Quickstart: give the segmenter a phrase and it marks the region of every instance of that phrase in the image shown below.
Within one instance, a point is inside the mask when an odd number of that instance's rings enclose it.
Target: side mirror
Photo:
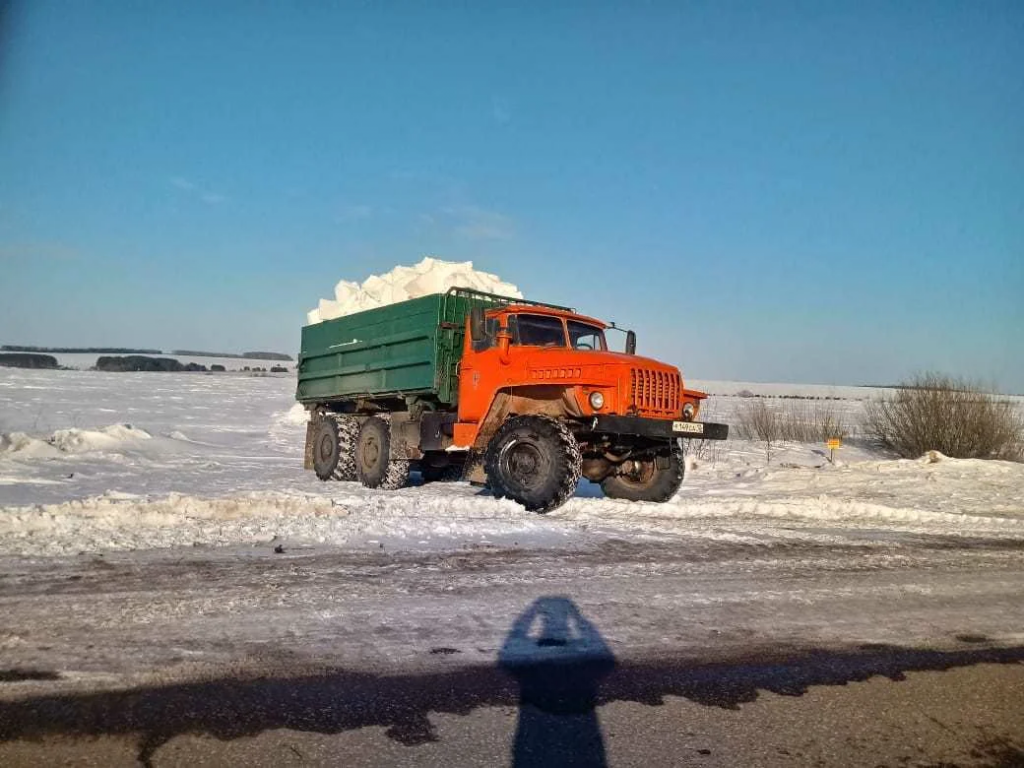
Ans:
[[[480,306],[475,306],[471,308],[470,317],[470,331],[471,341],[475,343],[484,341],[486,337],[484,309]]]
[[[506,328],[500,328],[497,334],[497,344],[499,352],[499,362],[504,365],[508,365],[511,361],[509,354],[512,335],[510,331]]]
[[[631,355],[636,355],[636,345],[637,339],[635,331],[629,330],[626,335],[625,350],[626,354]]]

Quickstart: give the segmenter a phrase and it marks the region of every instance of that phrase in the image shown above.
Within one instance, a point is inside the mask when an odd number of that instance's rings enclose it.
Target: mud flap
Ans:
[[[462,478],[474,486],[483,487],[487,485],[487,480],[482,457],[477,451],[471,451],[466,461],[466,468]]]
[[[314,424],[312,418],[307,422],[304,452],[304,461],[303,468],[306,470],[313,470],[313,434]]]

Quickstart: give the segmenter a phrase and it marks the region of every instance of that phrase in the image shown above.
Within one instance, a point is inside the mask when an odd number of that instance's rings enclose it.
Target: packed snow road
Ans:
[[[675,543],[605,540],[570,549],[490,549],[408,553],[254,549],[169,550],[6,562],[0,588],[5,624],[0,682],[0,762],[14,766],[67,760],[76,765],[612,765],[1011,765],[1021,756],[1024,715],[1024,583],[1019,546],[1007,540],[920,535],[902,543],[898,557],[853,544],[715,542],[693,549]]]
[[[55,673],[54,688],[93,686],[151,677],[201,675],[206,668],[232,666],[274,672],[335,667],[382,672],[423,672],[458,664],[492,664],[513,620],[535,597],[568,595],[598,629],[620,659],[713,658],[773,647],[845,648],[869,644],[955,648],[965,643],[1024,645],[1023,578],[1019,545],[1003,540],[921,536],[894,555],[860,545],[718,542],[695,549],[675,544],[613,540],[569,549],[480,549],[445,553],[409,553],[250,549],[180,550],[61,559],[5,561],[0,597],[8,621],[0,636],[7,665]]]
[[[579,738],[607,749],[610,764],[671,764],[687,731],[672,728],[665,713],[744,705],[740,721],[710,717],[701,736],[735,744],[716,764],[787,764],[791,743],[755,755],[751,728],[778,723],[773,693],[814,699],[787,723],[808,738],[798,763],[859,764],[830,751],[842,732],[866,765],[906,763],[905,724],[885,717],[909,703],[929,716],[910,728],[913,742],[928,742],[927,758],[970,765],[971,750],[1018,749],[1024,634],[1024,465],[933,457],[897,462],[854,443],[831,465],[819,446],[787,444],[767,466],[758,445],[737,440],[689,456],[683,492],[665,505],[604,500],[598,488],[584,484],[575,500],[542,517],[463,483],[418,485],[392,493],[369,491],[353,483],[321,483],[301,468],[304,413],[292,407],[293,378],[0,370],[0,763],[33,764],[68,750],[97,764],[148,763],[280,764],[290,752],[281,735],[297,731],[348,739],[347,746],[287,742],[315,764],[335,764],[346,753],[368,764],[473,764],[480,745],[462,733],[470,719],[500,755],[519,748],[529,695],[544,713],[573,699]],[[941,738],[935,700],[953,689],[976,704],[960,723],[963,740]],[[582,681],[537,695],[530,672],[581,669]],[[878,676],[892,680],[865,700],[835,686]],[[882,733],[869,749],[864,731],[851,732],[867,707]],[[844,388],[840,407],[855,416],[868,393]],[[263,733],[274,741],[265,760],[247,738]],[[237,753],[197,741],[210,735],[239,744]],[[728,422],[734,398],[721,397],[715,419]],[[656,721],[667,730],[639,738]]]

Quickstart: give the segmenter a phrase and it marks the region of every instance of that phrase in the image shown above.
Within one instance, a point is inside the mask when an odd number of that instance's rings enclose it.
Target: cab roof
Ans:
[[[486,315],[496,315],[504,313],[521,313],[550,316],[580,321],[587,324],[598,326],[603,329],[610,328],[609,324],[598,319],[567,310],[543,306],[523,304],[511,304],[503,307],[488,310]]]

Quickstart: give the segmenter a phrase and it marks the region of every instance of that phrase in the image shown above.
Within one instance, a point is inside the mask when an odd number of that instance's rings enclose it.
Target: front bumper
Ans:
[[[657,439],[668,439],[677,438],[723,440],[728,438],[729,425],[696,421],[667,420],[611,415],[594,416],[589,426],[591,432],[599,434],[640,436]]]

